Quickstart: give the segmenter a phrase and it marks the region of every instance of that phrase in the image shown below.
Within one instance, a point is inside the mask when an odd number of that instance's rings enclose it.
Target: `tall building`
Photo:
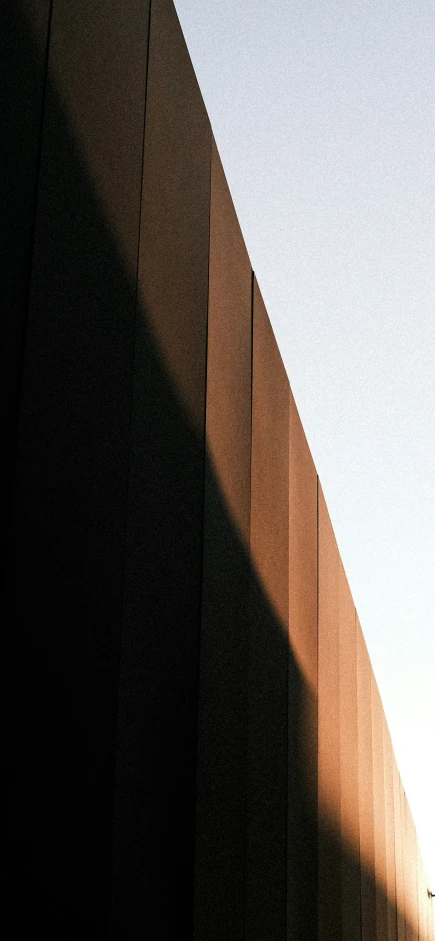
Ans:
[[[172,0],[19,0],[2,11],[8,128],[3,140],[4,319],[7,344],[4,449],[3,728],[2,910],[16,934],[40,928],[47,936],[215,941],[434,941],[432,911],[414,825],[399,775],[379,693],[320,485],[265,306],[248,257],[215,143]]]

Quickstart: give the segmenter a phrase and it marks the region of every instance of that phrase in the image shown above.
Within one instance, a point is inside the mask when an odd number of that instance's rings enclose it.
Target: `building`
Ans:
[[[433,941],[433,918],[415,830],[396,764],[379,694],[321,489],[263,301],[246,252],[204,105],[171,0],[21,0],[4,11],[3,56],[10,85],[10,130],[3,143],[8,169],[4,176],[6,370],[4,643],[3,708],[3,904],[20,930],[41,927],[47,934],[208,941],[336,941]]]

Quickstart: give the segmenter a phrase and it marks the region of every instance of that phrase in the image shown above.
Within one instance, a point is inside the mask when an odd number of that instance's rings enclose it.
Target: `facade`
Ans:
[[[4,636],[2,904],[19,930],[41,927],[48,935],[218,941],[434,941],[433,913],[413,822],[396,763],[379,693],[320,485],[257,281],[252,271],[215,143],[172,0],[24,0],[6,5],[2,55],[10,85],[10,131],[4,138],[5,328],[7,343],[3,538],[7,561],[3,586]]]

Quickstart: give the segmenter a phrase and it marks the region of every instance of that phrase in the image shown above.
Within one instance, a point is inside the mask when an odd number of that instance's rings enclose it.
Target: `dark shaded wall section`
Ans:
[[[40,108],[41,120],[27,307],[22,318],[21,394],[12,450],[13,475],[6,497],[9,509],[4,621],[8,626],[4,654],[7,727],[7,838],[4,851],[27,876],[93,926],[106,924],[109,893],[119,648],[122,607],[137,266],[148,35],[148,5],[134,2],[93,4],[55,1],[50,10],[50,39],[44,81],[43,110],[35,99],[33,118]],[[26,15],[33,7],[24,3],[20,25],[28,37],[28,69],[40,62],[40,37]],[[15,316],[12,308],[5,308],[6,322]]]
[[[3,7],[1,36],[7,127],[2,137],[2,313],[6,343],[2,537],[6,560],[2,586],[2,911],[18,932],[93,937],[254,941],[433,941],[433,918],[414,826],[397,767],[380,698],[325,501],[265,306],[248,257],[207,115],[172,0],[21,0]]]
[[[3,366],[4,419],[2,443],[2,498],[1,517],[2,549],[5,543],[5,533],[10,524],[9,496],[14,470],[14,444],[22,381],[23,351],[25,339],[29,288],[35,225],[37,185],[38,181],[51,14],[51,0],[24,4],[4,4],[1,11],[0,28],[0,53],[4,123],[2,135],[2,172],[0,177],[2,217],[1,289],[5,356]]]
[[[201,613],[205,438],[206,364],[210,208],[211,139],[210,126],[172,4],[153,0],[151,7],[139,245],[133,376],[131,388],[131,421],[118,698],[117,741],[115,771],[111,929],[133,936],[172,937],[182,929],[191,934],[195,804],[199,651]]]

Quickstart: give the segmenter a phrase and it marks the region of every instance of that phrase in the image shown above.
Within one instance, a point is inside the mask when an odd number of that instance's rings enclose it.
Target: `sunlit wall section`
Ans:
[[[420,850],[418,850],[417,857],[417,876],[418,898],[418,937],[419,941],[428,941],[427,936],[427,907],[428,898],[427,893],[426,876],[423,862]]]
[[[384,766],[383,727],[383,709],[376,681],[372,670],[371,679],[372,713],[373,765],[374,821],[375,855],[376,907],[376,935],[377,941],[384,941],[388,936],[387,883],[386,856],[385,794]]]
[[[406,941],[413,941],[413,923],[412,900],[412,884],[411,871],[412,867],[411,860],[411,848],[408,806],[407,801],[402,782],[400,783],[401,796],[401,807],[402,829],[403,851],[404,881],[405,921]]]
[[[394,753],[393,751],[393,790],[394,812],[394,840],[396,884],[397,924],[397,933],[398,941],[406,941],[405,908],[405,885],[404,862],[404,838],[402,818],[401,781]]]
[[[410,808],[408,803],[408,815],[411,843],[411,872],[410,876],[412,899],[412,931],[415,939],[418,939],[419,927],[419,910],[418,887],[418,845],[415,825],[412,816]]]
[[[289,598],[288,781],[288,921],[287,925],[288,937],[294,941],[304,941],[317,936],[317,785],[318,763],[317,710],[317,475],[293,396],[290,389],[289,419]]]
[[[356,622],[357,644],[358,749],[358,782],[359,802],[360,859],[361,895],[361,933],[362,941],[372,941],[376,936],[376,890],[374,874],[375,868],[374,819],[373,783],[372,699],[371,690],[371,665],[363,633],[357,617]]]
[[[340,941],[342,934],[342,884],[340,733],[339,619],[339,553],[323,493],[319,486],[319,536],[318,643],[318,805],[319,809],[318,864],[318,941]]]
[[[361,941],[360,840],[358,762],[357,672],[357,631],[355,607],[341,559],[339,559],[338,586],[339,610],[338,609],[339,667],[340,701],[339,705],[340,725],[340,791],[341,829],[340,834],[341,856],[342,914],[342,941]]]
[[[402,787],[402,803],[404,850],[405,902],[406,926],[406,937],[407,941],[418,941],[418,911],[417,888],[417,863],[416,850],[415,829],[406,795]]]
[[[289,384],[273,332],[258,285],[254,280],[253,303],[251,508],[251,554],[252,576],[250,585],[248,691],[247,823],[246,830],[246,940],[285,938],[287,922],[287,812],[288,790],[288,670],[289,648],[288,625],[289,590]]]
[[[434,941],[435,937],[435,918],[434,905],[434,901],[431,897],[429,905],[429,915],[428,919],[429,929],[429,941]]]
[[[395,828],[394,817],[394,790],[393,767],[393,752],[391,739],[384,713],[383,716],[383,737],[384,771],[385,815],[386,855],[386,880],[388,941],[398,941],[397,903],[396,886]]]

